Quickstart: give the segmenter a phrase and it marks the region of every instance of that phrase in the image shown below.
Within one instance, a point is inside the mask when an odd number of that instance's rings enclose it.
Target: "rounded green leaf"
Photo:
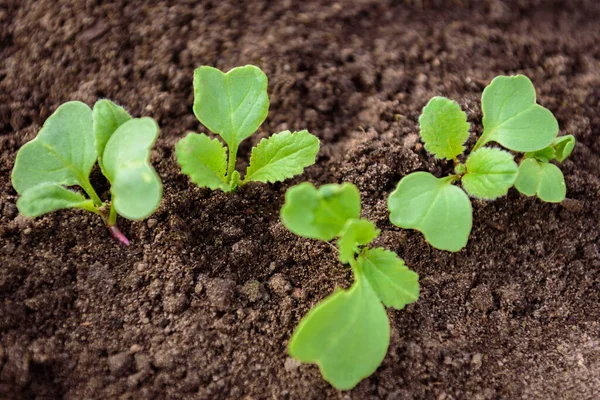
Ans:
[[[149,162],[150,152],[158,136],[159,128],[153,118],[146,117],[132,119],[119,126],[107,142],[104,153],[104,166],[107,177],[112,183],[111,190],[116,211],[125,218],[136,220],[145,218],[153,213],[160,203],[162,196],[162,185],[159,177]]]
[[[302,362],[317,364],[324,379],[339,390],[348,390],[373,373],[384,359],[389,345],[390,327],[386,312],[381,302],[365,278],[357,275],[357,280],[348,291],[339,290],[325,299],[311,310],[298,325],[289,343],[289,355]]]
[[[69,186],[78,184],[83,187],[87,187],[88,178],[97,157],[94,145],[92,111],[85,103],[75,101],[65,103],[59,107],[46,121],[35,139],[23,145],[17,154],[15,163],[12,173],[12,180],[13,186],[17,192],[22,193],[26,190],[42,183],[54,183]]]
[[[340,235],[348,219],[358,219],[361,211],[360,196],[358,189],[351,183],[322,185],[318,190],[308,181],[291,188],[286,192],[284,205],[281,210],[281,218],[284,225],[292,232],[300,236],[328,241]]]
[[[513,151],[528,152],[540,150],[551,144],[555,138],[559,129],[557,120],[549,110],[537,104],[535,90],[531,81],[524,74],[514,76],[498,76],[484,89],[482,97],[483,122],[484,130],[482,136],[476,145],[476,149],[489,142],[494,141]]]
[[[574,135],[566,135],[557,138],[554,142],[552,146],[555,151],[555,159],[560,162],[563,162],[572,152],[574,148],[576,141]]]
[[[420,130],[420,134],[425,144],[425,149],[437,158],[453,159],[464,151],[465,147],[463,145],[469,137],[469,126],[466,115],[457,103],[444,97],[433,97],[424,108],[419,120]]]
[[[225,177],[227,166],[227,158],[226,149],[218,139],[210,139],[207,135],[203,134],[189,133],[186,137],[178,141],[176,145],[176,155],[177,161],[181,167],[183,173],[189,176],[192,182],[201,187],[207,187],[213,190],[220,189],[224,191],[229,191],[230,187]]]
[[[60,209],[75,208],[79,208],[95,212],[93,201],[85,197],[81,194],[70,190],[60,185],[51,183],[42,183],[42,184],[32,187],[24,191],[17,202],[17,207],[22,215],[29,217],[36,217]]]
[[[337,245],[340,252],[339,255],[340,261],[347,263],[354,259],[355,254],[360,251],[359,247],[370,243],[379,236],[380,232],[372,222],[364,219],[349,219],[340,235],[340,239],[337,241]]]
[[[418,279],[418,274],[412,271],[405,265],[403,260],[397,256],[394,252],[386,250],[382,248],[367,249],[358,257],[358,264],[361,272],[366,278],[375,292],[383,303],[388,307],[392,307],[398,310],[403,309],[406,305],[417,301],[419,296],[420,291]]]
[[[472,227],[472,210],[470,200],[464,191],[451,184],[451,177],[439,179],[429,173],[423,172],[417,172],[404,177],[399,183],[396,189],[388,198],[388,208],[390,212],[390,220],[394,225],[407,229],[416,229],[423,233],[427,241],[435,248],[456,252],[463,248],[466,244]]]
[[[482,199],[491,200],[506,194],[517,178],[518,170],[518,166],[514,161],[511,153],[496,148],[484,147],[470,154],[466,162],[466,173],[462,178],[462,183],[465,190],[472,196]]]
[[[124,108],[107,99],[103,99],[95,102],[93,109],[93,127],[96,151],[98,156],[98,162],[102,170],[104,169],[103,164],[103,159],[104,149],[110,137],[119,126],[131,119],[131,117]]]
[[[561,202],[566,197],[566,187],[563,174],[559,168],[553,164],[541,162],[534,159],[525,159],[519,167],[519,173],[515,185],[516,189],[523,194],[530,196],[537,195],[542,201],[556,203]]]
[[[200,122],[213,132],[219,134],[228,145],[236,148],[240,142],[254,133],[266,118],[268,113],[269,103],[267,91],[268,78],[257,66],[247,65],[242,67],[237,67],[225,73],[215,68],[203,66],[194,71],[194,101],[193,110]]]
[[[261,140],[257,146],[252,149],[249,167],[247,168],[246,175],[243,182],[246,183],[250,181],[271,182],[278,182],[290,178],[303,172],[305,167],[313,165],[320,146],[320,142],[318,138],[307,131],[307,130],[292,133],[289,131],[285,131]]]

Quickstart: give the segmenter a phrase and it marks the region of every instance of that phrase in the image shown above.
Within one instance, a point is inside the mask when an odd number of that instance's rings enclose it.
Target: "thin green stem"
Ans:
[[[98,208],[92,203],[87,202],[87,203],[84,204],[78,207],[79,208],[84,210],[89,211],[95,214],[102,216],[102,215]]]
[[[487,144],[489,135],[492,133],[484,131],[481,136],[477,141],[473,148],[472,148],[471,152],[473,152],[475,151],[484,145]]]
[[[228,167],[227,172],[226,178],[227,176],[227,183],[231,184],[232,182],[232,176],[235,169],[237,153],[238,149],[238,145],[236,144],[237,145],[229,146]]]
[[[114,196],[111,197],[111,202],[109,214],[108,223],[109,226],[113,226],[116,225],[117,213],[114,204]]]
[[[85,178],[84,182],[80,182],[82,188],[90,198],[97,207],[101,206],[102,205],[102,201],[92,186],[89,180],[89,178]]]
[[[457,175],[450,175],[442,179],[442,184],[446,183],[451,184],[459,180],[460,180],[461,177]]]

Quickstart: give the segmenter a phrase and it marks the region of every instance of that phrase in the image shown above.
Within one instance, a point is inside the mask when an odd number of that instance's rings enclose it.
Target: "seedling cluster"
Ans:
[[[525,75],[511,76],[498,76],[484,89],[482,97],[483,122],[483,132],[463,164],[457,159],[465,150],[464,144],[469,137],[469,126],[465,114],[457,103],[444,97],[435,97],[430,100],[419,119],[421,136],[425,149],[439,159],[453,160],[455,165],[454,174],[440,179],[427,172],[414,172],[403,178],[388,199],[391,223],[402,228],[419,230],[434,248],[456,252],[466,245],[472,226],[472,209],[469,195],[477,199],[492,200],[506,194],[513,185],[522,193],[528,196],[536,195],[545,202],[560,202],[565,198],[566,188],[562,172],[550,160],[563,161],[573,149],[575,141],[572,135],[557,138],[558,123],[550,111],[536,103],[535,90],[531,82]],[[484,147],[492,141],[514,152],[525,153],[519,166],[514,160],[514,154],[496,147]],[[453,184],[462,182],[462,189]]]
[[[228,157],[226,149],[218,139],[211,139],[205,134],[190,133],[178,142],[176,149],[176,155],[183,172],[198,186],[230,192],[250,182],[278,182],[302,173],[305,167],[313,165],[320,146],[319,139],[305,130],[297,132],[284,131],[262,140],[252,150],[250,161],[243,180],[235,167],[238,148],[241,142],[252,135],[266,119],[269,107],[269,100],[267,92],[267,77],[258,67],[249,65],[235,68],[226,73],[212,67],[202,66],[194,71],[194,112],[199,121],[214,133],[218,134],[228,146]]]
[[[34,217],[60,209],[75,208],[86,210],[100,215],[114,238],[127,245],[129,241],[116,226],[117,214],[132,220],[140,220],[152,214],[158,206],[162,197],[162,185],[159,177],[149,162],[150,151],[159,133],[158,124],[149,117],[133,118],[121,107],[108,100],[100,100],[94,106],[93,112],[85,103],[74,101],[63,104],[49,117],[35,139],[25,144],[18,152],[12,174],[12,185],[21,196],[16,203],[21,214]],[[111,198],[110,202],[102,201],[90,183],[89,176],[96,160],[111,186]],[[67,188],[75,185],[79,186],[89,197]]]
[[[419,294],[418,275],[406,267],[403,260],[394,253],[379,247],[373,248],[366,247],[379,236],[380,231],[372,222],[360,218],[361,206],[360,194],[355,186],[349,183],[324,185],[317,189],[311,184],[305,182],[286,191],[285,203],[281,210],[281,221],[290,231],[300,236],[328,242],[335,239],[341,262],[351,266],[354,277],[354,283],[349,290],[337,290],[314,307],[299,324],[289,343],[289,354],[301,362],[314,363],[318,365],[325,380],[338,389],[345,390],[351,389],[362,379],[372,374],[381,363],[386,355],[390,338],[390,327],[384,305],[400,310],[410,303],[417,301]]]
[[[460,162],[469,134],[469,123],[458,103],[443,97],[433,97],[425,107],[419,119],[421,136],[426,150],[436,158],[454,161],[454,173],[442,178],[420,171],[405,176],[388,199],[391,223],[402,228],[419,230],[433,247],[456,252],[466,245],[472,226],[472,209],[469,196],[489,201],[506,194],[513,185],[522,193],[549,202],[561,202],[566,192],[562,171],[550,161],[563,162],[573,150],[576,141],[572,135],[558,137],[558,123],[550,111],[537,104],[533,85],[526,76],[496,77],[482,94],[483,132],[464,162]],[[420,288],[417,275],[392,251],[370,245],[381,233],[371,221],[361,218],[361,199],[357,188],[350,183],[325,185],[317,188],[310,183],[302,183],[287,190],[280,220],[290,231],[302,237],[335,243],[340,263],[350,265],[355,281],[347,291],[338,289],[314,307],[299,323],[289,343],[289,354],[299,361],[318,365],[324,378],[338,389],[347,390],[375,371],[386,355],[390,339],[390,326],[385,307],[400,309],[418,300]],[[80,102],[69,102],[62,105],[49,117],[35,139],[24,145],[18,152],[12,174],[12,184],[20,195],[17,206],[22,215],[34,217],[60,209],[77,208],[100,215],[113,237],[125,244],[130,243],[116,226],[117,214],[134,221],[146,218],[156,210],[162,198],[162,183],[148,160],[159,132],[158,124],[151,118],[132,118],[123,108],[108,100],[99,100],[92,109]],[[319,139],[305,130],[297,132],[284,131],[263,139],[253,148],[243,180],[235,167],[239,145],[256,131],[268,116],[267,76],[259,68],[248,65],[224,73],[212,67],[200,67],[194,73],[194,112],[200,122],[224,141],[202,134],[190,133],[176,144],[176,156],[183,172],[198,186],[230,192],[250,182],[279,182],[297,175],[314,163],[320,146]],[[103,201],[91,185],[89,175],[96,162],[110,184],[110,199]],[[87,196],[68,188],[78,185]],[[486,146],[494,142],[508,150]],[[514,153],[523,153],[517,165]]]

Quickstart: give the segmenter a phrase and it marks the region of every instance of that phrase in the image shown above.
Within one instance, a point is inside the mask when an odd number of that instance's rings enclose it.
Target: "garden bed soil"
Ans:
[[[151,398],[250,399],[411,399],[594,399],[600,392],[600,52],[599,5],[594,1],[359,1],[350,3],[291,1],[173,1],[125,2],[3,0],[0,9],[0,398],[137,399]],[[385,200],[401,177],[414,170],[430,170],[439,176],[451,167],[430,157],[418,142],[418,114],[430,97],[441,94],[460,102],[472,125],[470,145],[481,132],[480,91],[497,74],[525,73],[535,83],[539,102],[556,114],[563,134],[572,134],[579,140],[572,157],[563,164],[568,198],[561,204],[549,204],[511,192],[493,202],[474,201],[474,227],[467,247],[456,254],[432,249],[418,232],[398,229],[389,223]],[[349,287],[352,274],[339,263],[330,245],[294,236],[283,227],[278,217],[286,188],[305,180],[320,184],[347,181],[357,184],[363,199],[363,216],[375,222],[383,233],[376,243],[396,251],[421,278],[421,300],[402,311],[388,310],[392,332],[388,354],[379,369],[350,392],[338,392],[321,379],[317,366],[299,365],[285,354],[292,330],[310,308],[337,287]],[[111,240],[97,215],[65,210],[35,219],[19,217],[9,177],[17,149],[35,136],[45,119],[64,101],[81,100],[90,105],[104,96],[126,106],[133,115],[154,116],[162,130],[151,159],[164,183],[164,200],[155,215],[143,222],[118,221],[133,243],[126,248]],[[245,167],[251,145],[274,132],[307,128],[323,140],[317,162],[302,175],[280,185],[251,184],[231,195],[197,188],[179,170],[172,147],[187,131],[205,131],[192,114],[192,73],[199,64],[226,69],[249,63],[260,66],[269,75],[270,113],[259,133],[241,146],[239,168]],[[91,181],[106,196],[107,184],[96,170]]]

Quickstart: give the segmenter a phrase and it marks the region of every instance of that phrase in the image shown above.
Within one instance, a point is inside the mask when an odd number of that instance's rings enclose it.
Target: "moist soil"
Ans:
[[[359,1],[355,2],[255,1],[163,1],[133,2],[1,0],[0,9],[0,398],[91,399],[327,399],[597,399],[600,393],[600,52],[599,5],[594,1]],[[418,139],[418,114],[431,96],[444,95],[459,102],[472,124],[470,146],[481,132],[480,92],[495,75],[516,73],[528,74],[536,86],[539,102],[556,114],[563,134],[573,134],[579,140],[571,158],[562,164],[569,198],[561,204],[547,204],[514,191],[492,202],[474,201],[474,227],[467,247],[456,254],[432,249],[418,232],[398,229],[389,223],[385,200],[402,176],[419,169],[442,175],[452,167],[427,155]],[[392,334],[388,354],[376,372],[349,392],[339,392],[323,381],[315,365],[299,365],[285,353],[294,327],[310,308],[338,287],[349,287],[352,278],[328,244],[296,237],[283,227],[278,216],[287,188],[304,180],[320,184],[348,181],[360,187],[364,214],[383,231],[376,244],[395,250],[421,278],[421,300],[402,311],[388,310]],[[164,183],[164,200],[155,215],[143,222],[118,221],[133,245],[125,248],[111,239],[97,216],[77,211],[61,211],[31,220],[18,215],[9,176],[17,149],[35,136],[45,119],[63,102],[80,99],[90,105],[104,96],[126,106],[134,116],[154,116],[162,130],[151,159]],[[251,184],[231,195],[197,188],[180,172],[173,153],[174,144],[188,131],[206,131],[192,114],[192,76],[195,66],[212,65],[224,70],[243,64],[258,64],[268,75],[271,106],[267,122],[241,147],[238,168],[245,168],[251,146],[274,132],[307,128],[323,141],[317,162],[302,175],[279,185]],[[96,170],[91,181],[106,199],[108,186]]]

